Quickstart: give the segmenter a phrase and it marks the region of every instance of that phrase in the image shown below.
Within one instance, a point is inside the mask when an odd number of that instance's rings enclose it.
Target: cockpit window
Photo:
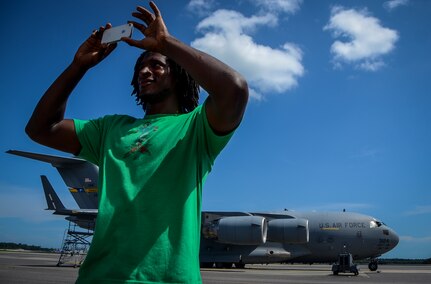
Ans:
[[[376,220],[372,220],[371,222],[370,220],[370,228],[376,228],[381,226],[384,224],[381,222]]]

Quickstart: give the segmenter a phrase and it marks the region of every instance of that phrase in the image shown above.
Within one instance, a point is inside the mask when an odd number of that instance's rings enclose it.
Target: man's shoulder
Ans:
[[[117,114],[111,114],[105,115],[97,118],[86,120],[78,119],[74,119],[75,127],[77,130],[83,130],[87,129],[88,130],[92,129],[100,131],[116,128],[122,128],[135,123],[138,119],[129,115]]]
[[[189,112],[188,113],[184,113],[183,116],[194,117],[194,116],[198,116],[203,114],[203,111],[202,111],[204,108],[202,104],[200,105],[199,105],[195,108]]]
[[[105,122],[106,123],[131,123],[135,122],[138,118],[129,115],[121,114],[108,114],[110,115],[105,115],[95,120],[100,120]]]

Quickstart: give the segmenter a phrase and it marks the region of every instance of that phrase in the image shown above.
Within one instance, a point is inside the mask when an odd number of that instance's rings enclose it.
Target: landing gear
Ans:
[[[378,263],[377,259],[372,259],[368,265],[369,270],[372,271],[376,271],[378,268]]]
[[[214,262],[200,262],[200,267],[203,268],[213,268],[214,264]]]
[[[353,259],[351,254],[349,253],[343,253],[339,255],[338,262],[334,264],[333,263],[332,269],[333,275],[337,275],[340,273],[344,273],[349,272],[353,273],[356,277],[359,273],[359,269],[358,269],[356,264],[353,263]]]
[[[224,268],[227,269],[232,268],[233,263],[225,262],[216,262],[215,265],[216,268],[220,269]]]
[[[200,262],[200,267],[203,268],[211,268],[226,269],[233,268],[233,266],[238,269],[244,269],[245,267],[245,263],[241,262],[237,262],[233,263],[229,262],[215,262],[217,263],[211,262]]]

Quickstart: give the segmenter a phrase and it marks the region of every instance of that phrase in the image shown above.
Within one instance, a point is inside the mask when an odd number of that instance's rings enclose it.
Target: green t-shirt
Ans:
[[[191,113],[176,115],[148,115],[141,119],[123,115],[112,115],[90,121],[74,120],[77,135],[82,146],[80,156],[99,166],[99,209],[93,241],[85,261],[80,269],[77,283],[201,283],[199,263],[200,219],[202,186],[217,156],[227,143],[232,135],[219,136],[214,133],[209,125],[206,117],[205,108],[200,105]]]

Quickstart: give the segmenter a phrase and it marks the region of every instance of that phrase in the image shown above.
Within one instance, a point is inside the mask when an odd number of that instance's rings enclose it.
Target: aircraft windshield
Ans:
[[[371,222],[370,220],[370,228],[376,228],[381,226],[384,224],[381,222],[376,220],[372,220]]]

